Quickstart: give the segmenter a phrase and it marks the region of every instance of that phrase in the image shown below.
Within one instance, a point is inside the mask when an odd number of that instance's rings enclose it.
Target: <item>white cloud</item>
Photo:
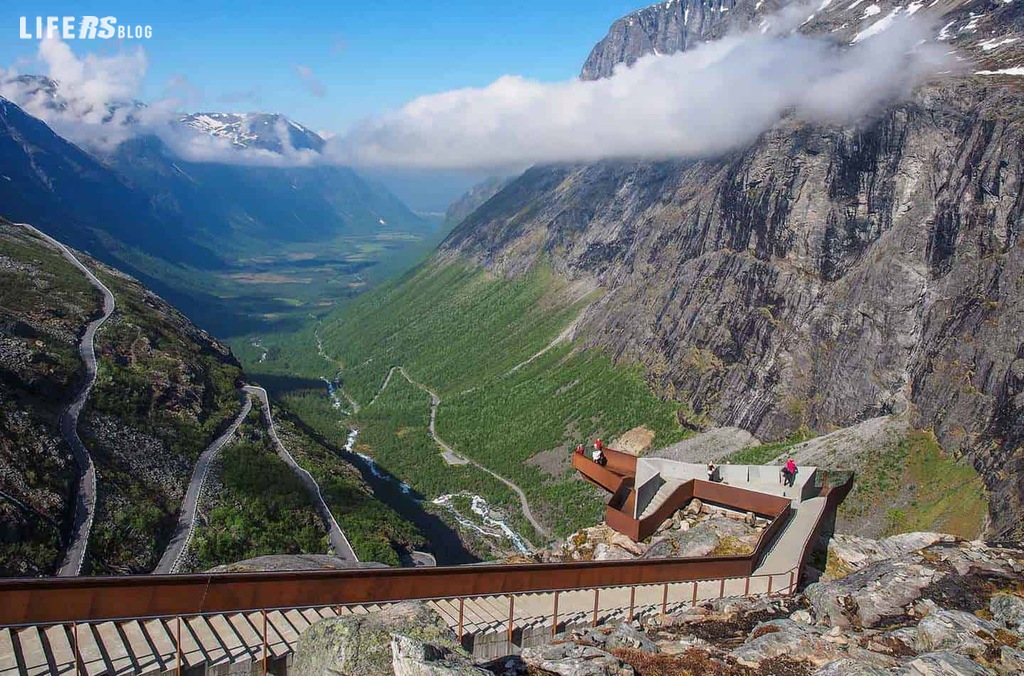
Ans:
[[[198,98],[198,92],[184,76],[175,76],[168,84],[165,97],[143,106],[139,101],[148,65],[146,54],[142,49],[106,56],[91,54],[76,56],[68,44],[54,36],[40,41],[36,59],[49,79],[57,83],[56,92],[36,79],[21,78],[17,69],[0,70],[0,94],[48,124],[56,133],[82,146],[102,152],[112,151],[120,144],[134,137],[149,134],[158,136],[175,154],[188,161],[267,166],[300,166],[323,162],[319,153],[291,148],[286,126],[282,121],[275,130],[283,148],[281,154],[258,148],[239,149],[228,140],[201,133],[177,123],[182,105]]]
[[[552,162],[591,161],[608,158],[649,158],[692,157],[724,152],[747,144],[788,114],[815,122],[851,122],[906,94],[929,75],[950,67],[944,50],[930,44],[917,44],[927,37],[927,28],[911,19],[896,20],[886,32],[849,47],[790,32],[792,18],[784,14],[773,21],[774,32],[764,35],[754,32],[728,37],[676,55],[643,57],[632,68],[619,67],[612,77],[603,80],[544,83],[515,76],[502,77],[487,87],[461,89],[415,99],[398,110],[364,122],[348,134],[332,140],[327,151],[335,160],[356,165],[437,168],[494,168]]]
[[[80,144],[107,150],[137,134],[157,134],[177,154],[191,161],[288,166],[334,163],[371,167],[388,167],[502,170],[540,163],[625,158],[655,159],[704,156],[744,146],[787,115],[815,122],[852,122],[907,94],[931,74],[953,68],[946,50],[929,41],[927,27],[915,18],[898,18],[886,31],[851,46],[793,32],[803,15],[801,8],[790,6],[772,18],[770,32],[733,35],[680,54],[647,57],[603,80],[545,83],[509,75],[485,87],[460,89],[414,99],[399,109],[361,123],[348,133],[330,138],[323,155],[289,147],[285,130],[278,130],[285,147],[282,153],[234,147],[228,140],[197,133],[175,123],[184,101],[168,97],[144,106],[130,105],[139,97],[149,61],[141,48],[110,56],[77,56],[59,38],[40,41],[38,59],[49,77],[58,81],[62,105],[57,105],[46,90],[17,80],[17,71],[0,72],[0,93],[48,123],[59,133]],[[310,68],[296,64],[295,71],[315,95],[319,84]],[[171,84],[170,94],[182,89],[183,81]]]

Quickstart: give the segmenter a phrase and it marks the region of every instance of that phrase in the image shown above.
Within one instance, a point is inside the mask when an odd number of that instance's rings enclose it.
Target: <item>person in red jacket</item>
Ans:
[[[594,450],[592,455],[594,462],[602,466],[607,465],[607,459],[603,452],[603,444],[600,438],[594,442]]]
[[[797,465],[791,456],[787,461],[783,469],[784,480],[784,484],[791,487],[794,486],[796,474],[797,474]]]

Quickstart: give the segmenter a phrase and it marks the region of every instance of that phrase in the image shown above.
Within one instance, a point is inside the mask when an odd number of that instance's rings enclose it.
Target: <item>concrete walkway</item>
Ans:
[[[792,506],[796,513],[791,518],[784,531],[778,536],[759,566],[755,571],[755,575],[763,575],[776,574],[793,569],[801,564],[803,553],[808,542],[816,530],[827,504],[826,497],[816,497],[802,502],[794,500]]]

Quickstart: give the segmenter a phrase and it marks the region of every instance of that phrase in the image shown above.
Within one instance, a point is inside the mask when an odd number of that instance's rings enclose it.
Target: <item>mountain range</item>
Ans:
[[[222,331],[229,329],[218,319],[230,312],[229,303],[209,292],[214,285],[203,276],[245,272],[245,259],[281,256],[289,246],[328,245],[350,238],[385,239],[384,249],[405,238],[423,236],[435,227],[419,218],[379,183],[365,180],[351,169],[318,160],[324,141],[320,136],[281,115],[208,113],[185,116],[170,123],[176,138],[209,137],[229,141],[232,149],[218,161],[189,161],[158,133],[140,133],[111,149],[74,144],[11,101],[0,98],[0,204],[8,219],[35,223],[54,236],[135,274],[202,323]],[[49,79],[21,77],[22,92],[44,92],[55,109],[63,108],[58,84]],[[279,162],[250,161],[245,153],[254,149]],[[306,152],[303,160],[293,162],[280,153]]]
[[[898,16],[915,14],[962,60],[961,68],[930,80],[907,97],[856,123],[811,123],[787,116],[745,148],[704,158],[536,165],[515,178],[487,180],[451,206],[447,219],[456,226],[429,261],[370,292],[344,274],[330,293],[358,296],[314,325],[307,321],[278,343],[253,341],[252,368],[293,417],[287,424],[321,479],[345,475],[343,450],[362,454],[421,510],[463,502],[539,540],[545,533],[518,513],[528,499],[549,531],[562,536],[601,517],[600,499],[570,471],[570,449],[596,437],[689,459],[751,458],[767,462],[784,452],[862,473],[849,502],[868,512],[872,536],[910,521],[939,530],[956,515],[955,491],[983,479],[987,520],[961,529],[969,536],[1021,537],[1024,512],[1024,301],[1024,6],[1000,0],[821,0],[808,6],[797,31],[833,39],[836,50],[886,30]],[[314,271],[288,282],[302,287],[327,270],[320,254],[333,246],[373,248],[428,232],[429,226],[383,188],[349,168],[312,161],[325,145],[320,135],[280,115],[204,112],[171,119],[174,131],[225,144],[239,162],[191,160],[160,133],[140,134],[110,150],[75,144],[13,102],[0,98],[0,214],[30,222],[84,252],[129,304],[102,346],[100,380],[86,420],[90,443],[101,447],[97,570],[141,572],[151,566],[170,528],[191,462],[236,407],[238,364],[223,346],[120,271],[137,277],[203,325],[232,330],[241,288],[212,283],[235,274],[279,282],[278,258]],[[4,426],[0,459],[21,504],[5,524],[4,568],[28,573],[51,570],[70,511],[71,456],[58,447],[54,407],[79,375],[69,345],[98,299],[45,248],[4,222],[0,271],[28,285],[5,310],[0,348]],[[602,79],[648,55],[677,53],[736,30],[760,30],[788,3],[769,0],[667,0],[617,20],[583,63],[581,80]],[[374,502],[362,482],[351,476],[324,492],[334,506],[359,505],[342,526],[363,533],[365,551],[389,553],[387,541],[415,544],[418,536]],[[245,469],[267,441],[252,420],[220,489],[241,491],[258,506],[260,478]],[[225,528],[207,534],[209,551],[233,551],[229,526],[242,512],[220,512]],[[61,107],[59,82],[30,78],[22,82]],[[249,151],[294,159],[285,163],[248,162]],[[697,436],[717,432],[743,441],[734,447]],[[441,438],[450,455],[474,461],[449,466],[437,451]],[[362,248],[345,265],[373,266]],[[260,302],[295,302],[270,289]]]

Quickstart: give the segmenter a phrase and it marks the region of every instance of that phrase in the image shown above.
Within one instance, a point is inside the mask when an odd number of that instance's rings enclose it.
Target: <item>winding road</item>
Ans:
[[[545,536],[550,536],[549,531],[535,518],[529,505],[527,497],[522,489],[511,481],[473,460],[457,454],[436,432],[436,418],[441,399],[436,392],[411,378],[402,366],[391,367],[381,387],[371,401],[371,405],[377,399],[390,382],[395,372],[399,372],[409,383],[429,394],[431,398],[431,407],[429,427],[429,432],[434,441],[442,450],[442,456],[451,465],[471,465],[487,473],[505,485],[518,495],[524,515],[537,532]]]
[[[328,525],[330,542],[335,556],[350,561],[359,561],[347,538],[324,500],[319,486],[310,473],[298,464],[279,439],[272,416],[268,396],[266,390],[259,386],[246,385],[242,389],[250,395],[260,399],[262,408],[267,424],[269,434],[279,455],[300,479],[316,504],[321,516]]]
[[[79,345],[79,352],[86,369],[85,381],[73,400],[61,413],[60,426],[62,435],[71,448],[80,470],[79,484],[77,489],[74,522],[70,540],[64,559],[58,572],[58,576],[75,576],[81,573],[94,518],[96,501],[96,479],[95,468],[90,454],[80,439],[77,428],[80,414],[97,378],[97,366],[94,343],[97,331],[115,310],[115,299],[110,291],[65,245],[34,227],[25,223],[19,224],[38,236],[62,253],[65,258],[82,272],[88,280],[103,296],[103,314],[87,324]]]
[[[230,426],[205,449],[196,464],[180,510],[177,527],[153,574],[170,574],[179,572],[182,558],[187,551],[195,530],[198,507],[210,468],[218,453],[235,434],[251,410],[253,397],[259,398],[269,434],[278,454],[299,478],[314,501],[329,530],[329,538],[336,557],[357,562],[358,558],[323,498],[319,486],[310,473],[298,464],[279,439],[271,413],[268,394],[262,387],[246,385],[242,387],[243,401],[241,410]]]
[[[200,456],[194,468],[193,473],[179,512],[179,519],[174,533],[157,566],[153,571],[154,574],[169,574],[178,572],[183,554],[187,551],[193,537],[198,506],[211,464],[220,450],[235,434],[237,430],[253,407],[251,397],[246,394],[243,398],[241,411],[228,428],[207,447]]]

